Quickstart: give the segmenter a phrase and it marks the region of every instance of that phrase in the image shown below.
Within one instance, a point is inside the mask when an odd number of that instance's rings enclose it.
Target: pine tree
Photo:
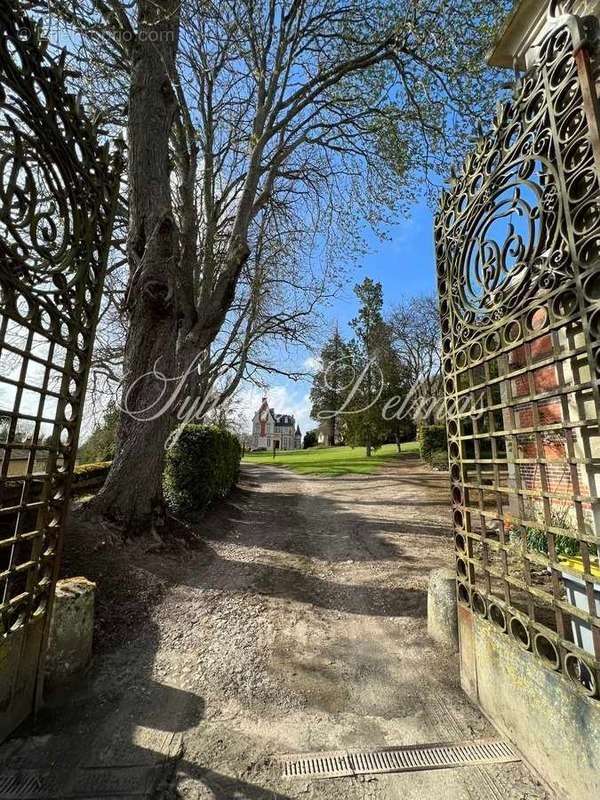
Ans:
[[[383,293],[381,284],[367,277],[362,283],[356,285],[354,291],[360,303],[358,314],[350,323],[355,333],[352,349],[355,373],[362,376],[359,387],[353,398],[355,413],[347,416],[345,420],[350,441],[365,446],[367,456],[385,440],[388,426],[382,415],[382,404],[381,399],[385,380],[381,364],[383,352],[389,341],[389,334],[383,318]]]
[[[379,347],[378,356],[378,362],[382,373],[383,385],[382,392],[377,404],[381,411],[382,422],[386,440],[395,442],[400,453],[401,451],[401,442],[414,437],[415,426],[410,414],[397,415],[398,408],[402,406],[411,387],[410,372],[408,367],[401,354],[394,345],[390,326],[386,323],[386,335]]]
[[[321,367],[314,377],[310,395],[312,404],[311,418],[324,422],[327,430],[327,439],[330,446],[336,444],[340,437],[340,428],[338,416],[335,412],[343,406],[347,393],[347,385],[350,380],[352,362],[348,346],[342,338],[336,325],[335,330],[322,349],[320,356]]]

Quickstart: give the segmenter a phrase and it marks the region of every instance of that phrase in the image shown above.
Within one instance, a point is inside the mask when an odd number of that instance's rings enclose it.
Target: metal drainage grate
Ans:
[[[396,748],[367,751],[343,751],[301,754],[287,754],[276,758],[283,770],[283,776],[288,778],[312,776],[320,778],[328,778],[371,774],[439,769],[471,765],[520,761],[519,757],[506,742],[499,740],[480,740],[462,744],[448,743],[405,746]]]
[[[61,797],[60,784],[60,777],[67,781],[68,774],[59,771],[55,774],[48,770],[4,770],[0,778],[0,800],[47,800],[47,798],[57,798]]]
[[[39,770],[25,769],[4,769],[0,775],[0,800],[63,800],[68,797],[74,800],[99,800],[103,798],[110,800],[121,797],[125,800],[147,798],[160,777],[159,767],[127,767],[87,768]]]

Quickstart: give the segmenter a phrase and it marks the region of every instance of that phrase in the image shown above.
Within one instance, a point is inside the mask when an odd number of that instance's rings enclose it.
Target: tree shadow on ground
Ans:
[[[0,749],[0,769],[5,770],[41,770],[40,797],[88,796],[84,790],[91,781],[90,797],[101,793],[146,797],[170,766],[182,733],[197,726],[204,716],[204,699],[194,692],[171,683],[155,672],[156,658],[161,639],[159,627],[153,612],[164,596],[167,583],[155,571],[142,567],[139,552],[144,545],[127,546],[106,527],[90,521],[76,511],[70,517],[65,534],[65,547],[62,575],[84,575],[97,584],[94,629],[94,657],[87,672],[60,687],[45,691],[44,704],[37,714],[24,722]]]
[[[308,497],[286,486],[288,481],[296,483],[298,479],[285,473],[264,468],[246,468],[245,481],[249,476],[258,489],[245,485],[237,491],[227,506],[209,513],[197,527],[203,546],[202,552],[191,555],[183,565],[179,559],[165,560],[163,574],[198,589],[253,594],[281,598],[338,612],[370,616],[401,616],[424,617],[426,612],[425,589],[402,586],[403,578],[422,572],[422,558],[408,551],[421,538],[425,544],[450,532],[443,525],[382,518],[360,504],[351,504],[325,495]],[[361,564],[386,562],[386,585],[381,585],[381,575],[376,569],[367,582],[361,583]],[[248,558],[229,557],[227,549],[218,544],[225,539],[248,551]],[[329,565],[335,565],[339,580],[329,578]],[[350,572],[360,572],[345,581],[346,563]]]
[[[204,548],[197,552],[143,554],[132,545],[112,545],[101,531],[78,521],[67,538],[65,565],[67,574],[83,574],[98,583],[99,628],[102,657],[78,685],[70,687],[62,697],[56,696],[39,716],[16,734],[31,740],[37,768],[93,770],[97,778],[96,790],[106,789],[99,767],[119,769],[172,767],[173,741],[198,724],[205,714],[203,698],[188,689],[163,683],[156,663],[161,634],[154,612],[170,580],[203,589],[278,597],[335,611],[357,615],[423,618],[426,613],[426,591],[402,585],[408,574],[422,574],[422,560],[407,551],[418,543],[447,533],[441,525],[405,519],[384,519],[374,514],[378,499],[366,496],[350,507],[346,497],[304,495],[286,487],[287,480],[297,482],[299,477],[270,469],[272,480],[280,485],[277,491],[269,491],[267,469],[250,471],[250,480],[226,505],[209,513],[200,526]],[[182,774],[206,787],[217,800],[232,800],[233,796],[253,800],[289,800],[286,796],[255,784],[253,778],[237,779],[184,759],[176,766]],[[214,545],[225,536],[248,549],[248,562],[227,556],[227,549],[218,552]],[[386,572],[386,585],[380,585],[377,568],[370,575],[363,562],[393,562],[399,585],[390,587],[395,574]],[[329,562],[340,571],[335,581],[321,574]],[[344,561],[355,561],[359,567],[348,567],[351,582],[346,583]],[[390,478],[372,477],[373,485],[385,487]],[[178,682],[182,676],[171,668],[165,673]],[[370,583],[359,583],[363,575]]]
[[[347,496],[339,495],[328,486],[325,494],[305,496],[297,491],[298,477],[285,471],[245,465],[242,483],[227,503],[209,513],[196,528],[200,540],[206,543],[217,542],[233,533],[240,533],[235,544],[272,551],[283,551],[303,557],[326,560],[331,563],[343,561],[392,561],[402,566],[419,560],[408,552],[407,538],[451,537],[450,512],[435,498],[416,499],[404,497],[385,499],[377,497],[377,487],[371,486],[370,497],[348,500]],[[403,506],[421,509],[432,508],[432,515],[424,514],[417,522],[411,514],[390,515],[389,511]],[[291,536],[285,533],[294,528],[297,535]],[[416,543],[411,540],[410,547],[414,548]]]
[[[370,616],[408,616],[423,617],[426,613],[425,605],[426,591],[412,588],[389,588],[370,585],[348,584],[325,580],[298,569],[280,567],[275,565],[234,561],[220,558],[215,554],[209,565],[196,576],[189,571],[182,578],[183,582],[200,589],[252,593],[315,605],[326,610]]]
[[[160,639],[158,625],[152,622],[141,631],[131,631],[131,643],[104,655],[85,675],[46,696],[44,705],[37,715],[26,721],[0,749],[0,765],[2,772],[17,774],[17,780],[25,782],[32,770],[39,770],[37,791],[40,797],[129,796],[144,798],[156,797],[154,790],[172,774],[173,761],[181,753],[181,735],[197,727],[205,712],[203,698],[193,691],[163,682],[153,674]],[[0,798],[5,798],[0,787]]]
[[[293,800],[290,796],[282,794],[273,790],[233,777],[222,774],[184,759],[179,762],[177,770],[181,780],[192,780],[195,784],[203,786],[211,792],[210,796],[211,800]]]

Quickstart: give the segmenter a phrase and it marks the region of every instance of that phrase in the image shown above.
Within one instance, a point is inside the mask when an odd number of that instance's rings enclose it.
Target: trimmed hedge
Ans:
[[[175,445],[167,452],[163,481],[165,497],[169,506],[174,512],[190,519],[198,518],[215,499],[225,497],[235,485],[239,476],[241,449],[239,441],[233,434],[214,427],[192,424],[186,426]]]
[[[418,427],[418,441],[421,458],[431,464],[433,454],[440,451],[447,451],[447,434],[445,424],[438,424],[428,425],[424,423],[420,423]]]
[[[448,453],[446,449],[442,450],[436,450],[432,451],[429,460],[430,465],[434,468],[438,470],[447,471],[449,468],[449,464]]]
[[[79,482],[91,480],[92,479],[105,480],[111,467],[112,461],[105,461],[101,462],[96,462],[77,465],[74,469],[72,482],[75,484]]]

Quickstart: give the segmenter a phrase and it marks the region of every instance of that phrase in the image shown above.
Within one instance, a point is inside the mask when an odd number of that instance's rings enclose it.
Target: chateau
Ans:
[[[261,449],[276,449],[287,450],[300,449],[302,445],[302,437],[300,429],[296,424],[294,416],[287,414],[276,414],[269,406],[267,398],[263,396],[261,404],[253,418],[251,446],[252,450]]]

